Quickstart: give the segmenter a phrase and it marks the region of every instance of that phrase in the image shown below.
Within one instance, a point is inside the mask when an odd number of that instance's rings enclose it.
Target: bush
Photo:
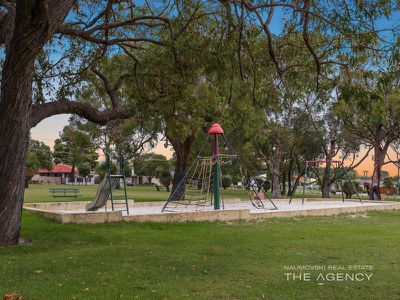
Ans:
[[[171,174],[169,170],[161,167],[159,167],[156,172],[157,177],[162,185],[165,187],[167,192],[171,191],[170,190],[169,187],[171,183],[172,178]]]
[[[101,162],[96,168],[96,172],[99,176],[101,180],[104,178],[107,170],[106,164],[105,162]],[[111,175],[112,174],[116,174],[117,170],[117,166],[113,163],[111,163],[110,168]]]
[[[344,182],[343,183],[342,190],[345,195],[346,198],[349,199],[351,198],[353,194],[356,194],[356,192],[353,187],[351,182],[350,181],[346,181]],[[353,182],[354,185],[357,190],[357,192],[361,192],[362,190],[362,189],[358,184]]]
[[[223,176],[222,179],[222,186],[224,190],[225,190],[231,186],[232,184],[232,178],[229,176]]]
[[[242,181],[242,180],[241,176],[237,175],[234,175],[232,178],[232,184],[237,185],[238,185],[238,183]]]
[[[267,181],[264,181],[262,186],[265,192],[267,192],[269,189],[270,191],[271,185],[270,181],[266,180]]]
[[[383,180],[383,186],[386,187],[393,187],[394,185],[394,181],[393,183],[392,177],[385,177]]]

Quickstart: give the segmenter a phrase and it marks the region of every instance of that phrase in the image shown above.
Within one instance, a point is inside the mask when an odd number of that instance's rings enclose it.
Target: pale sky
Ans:
[[[63,114],[64,115],[59,115],[48,118],[39,123],[37,126],[31,129],[31,136],[32,138],[43,142],[53,148],[54,144],[54,140],[59,137],[59,132],[61,132],[64,126],[68,124],[69,115]],[[373,168],[372,153],[374,151],[371,151],[368,158],[366,158],[362,164],[356,169],[359,175],[363,175],[364,170],[368,172],[367,176],[371,176]],[[150,151],[152,152],[162,154],[169,159],[173,156],[173,151],[171,147],[167,148],[168,149],[164,148],[164,142],[159,142],[155,148]],[[388,164],[383,167],[383,169],[389,172],[391,176],[397,175],[397,167],[392,164]],[[389,154],[392,160],[396,160],[396,154],[392,151],[390,151]],[[360,153],[359,157],[363,157],[363,153]]]
[[[71,115],[63,114],[61,115],[53,116],[46,119],[41,122],[35,127],[31,129],[31,136],[33,139],[41,141],[49,146],[53,149],[55,139],[59,138],[59,134],[68,123],[69,116]],[[150,151],[155,153],[162,154],[167,157],[167,160],[171,158],[173,154],[173,150],[171,147],[165,148],[164,146],[164,142],[159,142],[155,148]]]

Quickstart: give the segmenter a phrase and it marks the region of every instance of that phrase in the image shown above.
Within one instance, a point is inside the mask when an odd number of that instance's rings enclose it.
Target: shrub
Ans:
[[[347,181],[343,182],[342,190],[348,200],[349,199],[351,198],[353,194],[356,194],[356,192],[353,187],[351,182],[350,181]],[[361,192],[362,190],[362,189],[358,184],[353,182],[354,185],[357,190],[357,192]]]
[[[386,187],[393,187],[394,185],[393,181],[391,177],[385,177],[383,180],[383,186]]]
[[[166,188],[167,192],[171,191],[170,190],[169,187],[171,183],[172,178],[171,174],[169,170],[161,167],[160,166],[157,170],[156,175],[157,173],[157,177],[162,185]]]
[[[225,190],[231,186],[232,184],[232,178],[229,176],[223,176],[222,179],[222,186],[224,190]]]
[[[267,181],[264,181],[262,186],[265,192],[269,190],[270,190],[271,186],[271,185],[270,181],[266,180]]]

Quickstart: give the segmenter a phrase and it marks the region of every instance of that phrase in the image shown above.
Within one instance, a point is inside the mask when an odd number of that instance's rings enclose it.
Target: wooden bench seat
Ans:
[[[79,197],[80,189],[76,188],[50,188],[49,191],[53,198],[66,197],[75,197],[75,198]]]

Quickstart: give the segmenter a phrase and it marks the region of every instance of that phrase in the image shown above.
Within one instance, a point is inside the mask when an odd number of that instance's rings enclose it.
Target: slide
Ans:
[[[86,205],[86,211],[95,211],[104,206],[105,206],[109,197],[110,193],[109,181],[108,180],[106,176],[100,183],[95,197],[94,200]],[[111,178],[111,189],[115,189],[120,179],[121,178]]]

